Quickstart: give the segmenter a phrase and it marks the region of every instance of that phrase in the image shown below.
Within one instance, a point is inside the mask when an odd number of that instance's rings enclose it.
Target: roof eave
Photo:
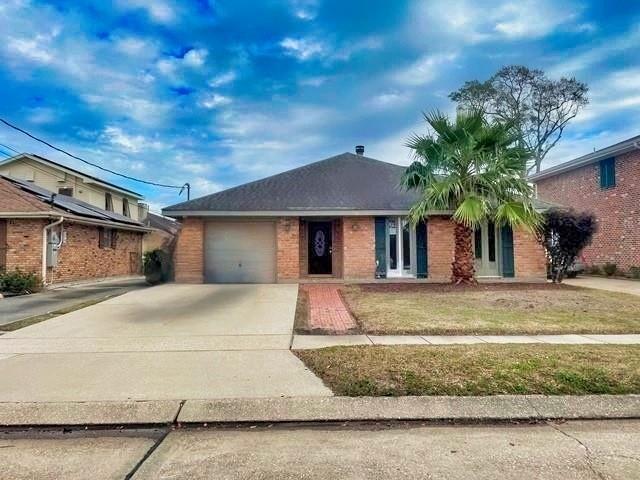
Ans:
[[[173,218],[186,217],[276,217],[289,216],[312,217],[341,216],[403,216],[408,215],[410,209],[387,209],[379,210],[371,209],[367,210],[351,209],[330,209],[326,210],[288,210],[266,211],[226,211],[204,210],[163,210],[162,214]],[[427,215],[451,215],[453,211],[430,211]]]
[[[626,153],[640,148],[640,136],[626,141],[577,158],[542,171],[529,176],[528,179],[533,182],[563,173],[595,163],[601,160]]]

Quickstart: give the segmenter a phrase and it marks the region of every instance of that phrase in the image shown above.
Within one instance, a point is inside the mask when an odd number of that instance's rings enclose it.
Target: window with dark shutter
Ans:
[[[112,249],[116,249],[117,244],[118,234],[117,230],[111,230],[111,241],[110,246]]]
[[[113,204],[112,195],[109,193],[105,193],[105,210],[113,212]]]
[[[109,228],[100,227],[99,232],[99,248],[104,249],[111,248],[115,249],[117,240],[117,236],[115,231]]]
[[[123,197],[122,207],[123,205],[123,210],[122,214],[127,217],[130,217],[130,209],[128,199],[124,198]]]
[[[609,158],[600,161],[600,188],[605,189],[615,187],[616,183],[615,174],[615,158]]]

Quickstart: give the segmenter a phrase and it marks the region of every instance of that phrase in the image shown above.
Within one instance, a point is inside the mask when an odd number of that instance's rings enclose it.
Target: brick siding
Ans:
[[[277,222],[277,281],[297,280],[300,276],[300,223],[298,217],[280,217]]]
[[[204,222],[202,218],[194,217],[190,217],[183,220],[181,231],[178,236],[174,255],[175,281],[179,283],[203,283],[204,277]]]
[[[614,263],[622,270],[627,270],[632,266],[640,266],[640,151],[634,151],[617,157],[615,162],[616,186],[605,190],[600,187],[600,178],[599,162],[537,181],[537,189],[539,198],[579,210],[594,213],[598,224],[598,230],[594,236],[591,245],[585,248],[582,255],[586,265],[601,265],[608,262]]]
[[[523,280],[532,279],[542,279],[546,278],[546,262],[545,251],[543,247],[537,240],[535,234],[522,229],[516,229],[513,234],[514,248],[514,257],[515,277]]]
[[[7,222],[7,236],[6,271],[20,270],[24,272],[33,273],[41,277],[42,267],[42,258],[43,238],[42,231],[44,226],[47,222],[42,219],[9,219]]]
[[[343,228],[343,233],[342,237],[343,245],[343,277],[346,279],[373,279],[375,275],[375,234],[374,217],[344,217],[342,222]]]
[[[58,262],[56,266],[47,268],[47,282],[58,283],[129,275],[139,272],[142,241],[142,233],[119,230],[117,234],[116,248],[99,249],[99,227],[83,225],[64,221],[63,225],[67,238],[58,252]],[[18,269],[41,276],[42,264],[43,228],[48,221],[37,219],[12,219],[7,222],[7,271]]]
[[[99,248],[99,227],[64,222],[63,226],[66,233],[66,240],[58,252],[57,266],[48,268],[48,282],[53,283],[60,283],[73,281],[132,275],[141,273],[142,233],[122,230],[117,230],[115,248]]]
[[[450,281],[452,273],[452,265],[454,254],[454,224],[448,217],[434,216],[428,218],[427,225],[427,236],[428,274],[428,278],[438,281],[446,282]]]

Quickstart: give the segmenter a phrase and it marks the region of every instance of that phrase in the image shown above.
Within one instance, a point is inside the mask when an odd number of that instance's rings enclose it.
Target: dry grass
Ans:
[[[539,284],[504,284],[482,285],[471,288],[424,284],[373,284],[369,285],[352,285],[343,287],[343,295],[351,311],[365,332],[376,334],[419,334],[434,335],[491,334],[636,333],[640,333],[640,296],[586,289],[561,285]]]
[[[511,345],[483,345],[457,346],[381,346],[335,347],[317,350],[301,350],[294,353],[338,395],[355,396],[451,395],[543,394],[553,395],[618,394],[640,393],[640,346],[587,345],[575,346]]]

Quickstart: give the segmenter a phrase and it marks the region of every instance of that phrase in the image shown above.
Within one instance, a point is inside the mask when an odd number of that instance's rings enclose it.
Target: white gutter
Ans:
[[[47,233],[52,227],[63,224],[64,218],[62,215],[58,220],[52,223],[45,225],[43,229],[43,237],[42,260],[42,281],[43,285],[47,285],[46,277],[47,269],[47,237]],[[62,234],[60,237],[60,242],[62,242]]]

